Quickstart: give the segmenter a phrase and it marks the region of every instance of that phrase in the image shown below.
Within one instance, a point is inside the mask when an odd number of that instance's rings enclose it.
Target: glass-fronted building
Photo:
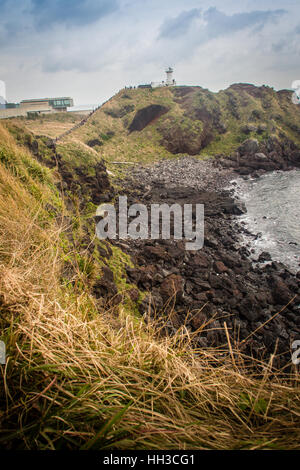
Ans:
[[[69,97],[59,97],[57,98],[46,98],[40,99],[24,100],[20,102],[20,107],[25,108],[29,111],[33,111],[33,112],[39,108],[39,109],[44,106],[48,110],[53,112],[53,110],[58,112],[63,111],[67,111],[67,108],[74,106],[73,99]]]
[[[66,112],[68,107],[73,107],[74,105],[73,99],[69,97],[59,97],[55,98],[46,98],[38,99],[24,100],[19,103],[8,103],[6,102],[0,105],[0,119],[4,119],[13,117],[17,117],[21,116],[26,117],[36,116],[42,114],[48,114],[60,112]]]

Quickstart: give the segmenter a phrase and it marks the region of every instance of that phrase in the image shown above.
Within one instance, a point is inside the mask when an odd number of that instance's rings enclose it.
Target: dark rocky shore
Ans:
[[[289,153],[283,148],[274,153],[274,141],[269,149],[260,147],[256,141],[249,140],[241,146],[238,153],[232,157],[201,161],[191,157],[162,161],[150,167],[134,167],[124,184],[124,192],[128,197],[128,204],[143,203],[148,206],[153,203],[205,204],[205,243],[203,249],[196,251],[186,251],[185,241],[165,240],[125,240],[118,242],[118,246],[131,255],[136,267],[127,269],[128,280],[135,283],[142,290],[149,292],[140,306],[140,311],[147,319],[149,315],[167,319],[167,332],[172,334],[183,325],[192,332],[196,332],[193,342],[196,347],[221,346],[227,345],[226,328],[233,344],[245,353],[264,358],[275,352],[279,355],[277,365],[283,365],[290,361],[291,342],[300,338],[300,272],[295,275],[284,265],[271,260],[267,253],[260,256],[259,262],[269,261],[264,264],[257,264],[250,260],[250,252],[241,242],[242,227],[237,221],[236,216],[242,214],[245,209],[234,197],[232,191],[224,189],[237,174],[258,176],[267,171],[300,167],[299,153],[292,148]]]

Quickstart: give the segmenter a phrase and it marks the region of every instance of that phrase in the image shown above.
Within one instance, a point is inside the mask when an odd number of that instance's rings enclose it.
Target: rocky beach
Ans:
[[[128,173],[123,193],[128,196],[128,204],[143,203],[148,206],[153,203],[205,204],[205,241],[203,249],[196,251],[186,251],[184,241],[170,240],[124,240],[116,243],[132,257],[135,267],[127,270],[128,280],[136,284],[140,290],[148,292],[140,306],[140,311],[146,318],[153,317],[164,319],[166,332],[173,334],[183,326],[192,333],[194,347],[228,346],[228,334],[235,347],[258,358],[266,358],[275,352],[278,356],[278,365],[284,366],[290,359],[291,344],[300,337],[300,272],[294,273],[286,265],[273,261],[268,253],[261,253],[257,260],[251,259],[251,252],[243,243],[243,236],[248,231],[238,220],[238,216],[246,212],[246,208],[236,197],[233,189],[228,189],[232,181],[239,175],[257,178],[264,173],[278,169],[290,170],[298,161],[293,153],[290,159],[282,151],[281,158],[271,150],[259,148],[257,141],[247,140],[234,157],[200,161],[190,157],[161,161],[151,166],[137,166]]]

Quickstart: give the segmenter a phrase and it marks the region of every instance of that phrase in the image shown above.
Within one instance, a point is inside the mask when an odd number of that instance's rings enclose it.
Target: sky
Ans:
[[[272,86],[276,89],[291,88],[292,82],[300,78],[300,0],[110,0],[0,0],[0,79],[6,82],[7,100],[17,102],[24,99],[60,96],[72,96],[76,105],[102,103],[122,88],[165,79],[165,69],[171,65],[174,69],[174,77],[179,85],[199,85],[214,91],[227,88],[230,84],[242,82]]]

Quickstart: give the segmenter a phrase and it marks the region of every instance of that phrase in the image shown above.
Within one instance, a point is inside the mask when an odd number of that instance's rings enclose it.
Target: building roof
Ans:
[[[69,97],[57,97],[53,98],[48,98],[32,99],[22,100],[21,103],[25,103],[36,102],[46,101],[61,100],[70,100],[73,98]]]

